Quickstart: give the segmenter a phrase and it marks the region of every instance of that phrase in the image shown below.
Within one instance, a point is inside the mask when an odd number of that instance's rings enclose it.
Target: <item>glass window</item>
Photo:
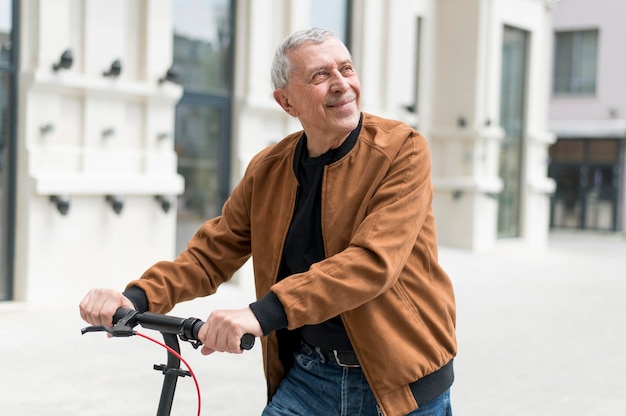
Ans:
[[[0,155],[8,141],[9,135],[9,123],[10,117],[9,108],[10,110],[9,102],[10,98],[9,93],[11,89],[10,77],[8,73],[0,72]],[[2,175],[2,165],[0,165],[0,175]],[[0,163],[3,163],[2,159],[0,159]]]
[[[0,70],[0,300],[6,300],[11,298],[10,289],[6,258],[7,254],[6,238],[7,226],[7,216],[8,202],[6,196],[7,195],[8,167],[9,160],[7,160],[8,156],[7,147],[10,137],[10,107],[9,103],[10,98],[9,93],[11,90],[11,78],[8,73],[4,73]]]
[[[176,137],[176,150],[178,158],[178,172],[185,177],[185,186],[184,193],[178,197],[178,205],[179,227],[186,227],[181,243],[185,243],[187,238],[191,236],[205,220],[219,215],[221,207],[219,184],[220,164],[224,162],[220,157],[220,133],[226,126],[222,126],[223,116],[221,109],[207,106],[181,103],[177,108]]]
[[[179,75],[178,81],[185,89],[176,109],[175,146],[178,158],[178,172],[185,178],[185,190],[178,198],[177,235],[177,251],[182,251],[188,241],[203,222],[219,214],[229,192],[231,100],[232,92],[234,29],[233,13],[234,9],[233,0],[174,0],[173,5],[174,34],[173,45],[173,63]]]
[[[11,37],[11,32],[12,4],[11,0],[0,0],[0,65],[11,62],[11,50],[12,46]]]
[[[551,226],[557,228],[572,228],[606,230],[618,230],[617,214],[619,203],[620,178],[618,174],[620,168],[621,140],[611,139],[559,139],[550,149],[551,162],[549,169],[549,176],[555,179],[556,189],[551,202]]]
[[[523,140],[525,121],[526,85],[529,32],[513,27],[505,26],[503,34],[500,101],[500,123],[505,132],[505,136],[501,144],[499,170],[499,175],[503,182],[503,188],[499,195],[498,202],[498,237],[518,237],[520,233],[523,153]]]
[[[557,228],[581,228],[581,214],[583,211],[583,202],[582,195],[585,193],[581,186],[582,180],[582,174],[580,166],[576,165],[562,165],[556,166],[552,165],[550,169],[550,177],[554,179],[556,183],[556,189],[551,202],[551,226]]]
[[[555,46],[554,80],[553,89],[555,94],[586,95],[595,94],[596,88],[596,76],[598,41],[598,30],[586,30],[584,31],[576,31],[560,32],[556,33]]]
[[[316,0],[311,2],[311,26],[323,28],[331,31],[350,48],[350,29],[349,24],[350,0]]]
[[[13,25],[14,11],[17,4],[17,0],[0,0],[0,300],[9,300],[12,296],[12,277],[13,257],[12,253],[14,228],[14,209],[13,205],[14,195],[14,164],[15,157],[11,155],[14,150],[15,115],[15,95],[16,71],[14,57],[14,29]]]
[[[577,139],[568,139],[564,140],[559,140],[549,148],[550,158],[552,162],[582,162],[584,157],[584,144],[583,140]]]
[[[173,62],[179,76],[178,82],[188,91],[209,92],[227,94],[230,89],[232,81],[232,71],[230,71],[232,32],[231,0],[175,0],[173,4],[174,36],[174,51]]]
[[[619,144],[618,140],[610,139],[595,139],[589,141],[589,152],[588,157],[590,162],[599,163],[619,163]]]

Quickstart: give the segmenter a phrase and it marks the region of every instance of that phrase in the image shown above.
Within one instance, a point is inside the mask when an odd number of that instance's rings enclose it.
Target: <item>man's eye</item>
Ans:
[[[318,71],[313,74],[312,81],[316,82],[320,82],[328,78],[328,72],[326,71]]]

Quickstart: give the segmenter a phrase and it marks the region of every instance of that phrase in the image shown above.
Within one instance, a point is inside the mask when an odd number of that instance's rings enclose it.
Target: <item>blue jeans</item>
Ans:
[[[332,361],[326,361],[311,348],[305,345],[295,355],[295,363],[281,383],[268,406],[264,410],[261,416],[379,416],[383,414],[378,407],[374,396],[360,367],[342,367]],[[452,416],[449,389],[442,394],[406,416]]]

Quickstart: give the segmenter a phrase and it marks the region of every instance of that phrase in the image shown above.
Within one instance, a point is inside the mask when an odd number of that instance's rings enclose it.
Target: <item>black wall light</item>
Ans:
[[[117,77],[121,74],[122,66],[121,62],[118,58],[112,62],[110,67],[108,71],[103,72],[103,76],[108,77],[116,78]]]
[[[120,214],[123,208],[124,204],[124,200],[122,197],[118,196],[107,195],[105,198],[106,202],[110,204],[114,212],[118,215]]]
[[[40,132],[43,136],[44,135],[50,134],[54,132],[55,128],[54,124],[50,123],[47,123],[40,126]]]
[[[177,70],[176,70],[174,66],[171,66],[167,71],[163,77],[159,78],[158,83],[161,84],[167,81],[172,82],[176,82],[179,76],[179,74]]]
[[[115,129],[116,128],[110,127],[102,130],[102,138],[105,139],[114,136],[116,132]]]
[[[156,195],[155,198],[156,200],[159,204],[164,213],[168,213],[170,209],[172,204],[171,200],[167,197],[162,195]]]
[[[452,191],[452,196],[454,200],[458,200],[459,199],[463,196],[464,192],[461,190],[457,189]]]
[[[70,205],[70,198],[66,196],[52,195],[49,198],[50,202],[56,205],[56,207],[60,214],[64,216],[68,213]]]
[[[55,72],[59,70],[60,69],[70,69],[73,63],[73,55],[71,49],[67,49],[62,53],[58,62],[53,64],[52,68]]]

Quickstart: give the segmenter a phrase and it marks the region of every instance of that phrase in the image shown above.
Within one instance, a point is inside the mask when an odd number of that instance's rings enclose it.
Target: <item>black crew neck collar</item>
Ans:
[[[311,158],[309,159],[325,160],[328,158],[326,164],[330,164],[339,160],[349,153],[356,143],[358,137],[362,126],[363,114],[361,113],[357,127],[353,130],[339,147],[335,149],[332,149],[316,158]],[[306,147],[307,138],[305,132],[303,132],[297,145],[295,153],[293,169],[297,177],[298,171],[298,167],[301,161],[308,157],[308,153]]]

